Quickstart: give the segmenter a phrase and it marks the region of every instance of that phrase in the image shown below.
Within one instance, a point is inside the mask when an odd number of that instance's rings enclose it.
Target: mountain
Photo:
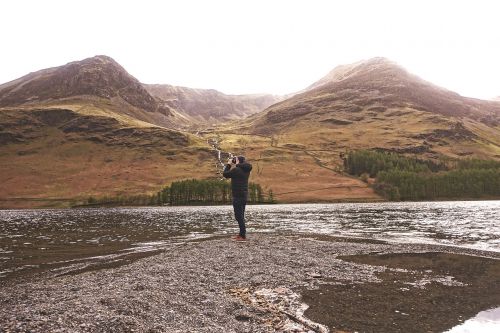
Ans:
[[[50,107],[55,107],[63,105],[74,110],[80,109],[82,105],[92,105],[113,116],[125,116],[157,125],[174,128],[187,123],[186,119],[172,110],[162,101],[150,95],[140,82],[130,74],[112,58],[101,55],[79,61],[71,62],[62,66],[46,69],[31,73],[13,81],[0,85],[0,107],[27,107],[44,105]]]
[[[395,63],[384,58],[375,58],[348,65],[338,66],[324,77],[311,85],[302,92],[240,122],[240,129],[250,134],[271,135],[278,135],[289,140],[308,144],[318,149],[331,149],[379,148],[403,152],[421,152],[429,155],[442,154],[453,156],[476,155],[480,157],[500,157],[500,103],[463,97],[455,93],[427,82],[407,71]]]
[[[92,197],[135,195],[155,192],[170,181],[192,178],[208,178],[216,176],[214,150],[206,142],[215,142],[225,153],[244,154],[253,165],[252,181],[261,184],[266,195],[271,188],[279,201],[290,202],[374,201],[381,199],[367,183],[343,173],[343,156],[348,150],[363,149],[385,150],[429,159],[477,157],[500,160],[500,102],[467,98],[427,82],[387,59],[377,58],[338,67],[300,92],[282,100],[278,97],[266,95],[226,95],[216,91],[160,85],[143,85],[110,57],[98,56],[65,65],[36,72],[0,86],[0,207],[60,207]]]
[[[180,127],[189,120],[168,107],[163,101],[150,95],[139,81],[128,73],[124,68],[111,58],[106,56],[96,56],[79,61],[75,61],[59,67],[50,68],[31,73],[13,81],[0,85],[0,130],[0,142],[5,144],[24,142],[39,136],[46,126],[55,127],[67,134],[76,135],[95,142],[113,142],[125,145],[131,142],[132,138],[122,133],[133,133],[138,137],[144,134],[150,139],[146,133],[169,133],[181,137],[187,135],[170,129]],[[177,142],[187,142],[187,138]]]
[[[167,105],[192,119],[196,122],[203,122],[219,123],[230,120],[240,119],[261,111],[283,98],[274,95],[264,94],[236,95],[227,95],[216,90],[210,89],[197,89],[161,84],[145,84],[144,86],[150,94],[165,101]]]
[[[213,159],[204,140],[179,129],[192,125],[189,119],[168,106],[165,102],[149,94],[142,84],[115,61],[107,56],[97,56],[57,67],[34,72],[13,81],[0,85],[0,181],[2,185],[0,192],[0,207],[60,206],[64,200],[80,200],[89,196],[118,195],[133,195],[157,191],[166,181],[195,176],[205,177],[213,174]]]
[[[459,159],[471,157],[500,160],[500,103],[463,97],[426,81],[410,73],[392,61],[382,58],[375,58],[348,65],[338,66],[324,77],[293,96],[243,120],[218,127],[223,149],[232,152],[245,154],[255,165],[252,180],[271,188],[279,199],[291,202],[351,201],[376,200],[377,197],[365,183],[343,173],[343,156],[350,150],[371,149],[395,152],[424,159],[439,160]]]
[[[132,105],[151,112],[161,109],[159,104],[143,87],[139,81],[126,72],[124,68],[111,58],[106,56],[97,56],[69,63],[63,66],[46,69],[32,73],[0,86],[0,106],[17,105],[29,102],[36,102],[82,95],[89,95],[109,99],[119,97]]]

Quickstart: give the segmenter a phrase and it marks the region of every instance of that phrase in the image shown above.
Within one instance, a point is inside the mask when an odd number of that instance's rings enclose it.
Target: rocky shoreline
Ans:
[[[128,265],[71,275],[42,277],[5,284],[0,289],[0,332],[329,332],[402,332],[412,326],[415,332],[439,332],[451,328],[480,311],[500,305],[500,254],[432,245],[400,244],[312,235],[255,234],[246,242],[235,242],[226,237],[185,243],[156,255],[138,260]]]

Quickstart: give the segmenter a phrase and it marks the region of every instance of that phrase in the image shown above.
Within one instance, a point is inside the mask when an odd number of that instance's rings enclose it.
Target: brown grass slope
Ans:
[[[21,207],[66,206],[72,201],[84,200],[90,196],[100,197],[122,195],[126,196],[153,193],[171,181],[184,178],[204,178],[213,174],[212,155],[203,141],[189,134],[145,123],[139,125],[107,116],[87,115],[67,109],[40,108],[36,109],[0,109],[0,207]]]
[[[229,134],[220,131],[217,137],[223,150],[246,156],[253,167],[250,180],[262,185],[266,196],[272,190],[276,199],[280,202],[292,202],[296,203],[313,202],[373,201],[382,200],[366,183],[342,173],[342,162],[336,153],[314,149],[302,144],[293,144],[286,141],[279,141],[275,138],[258,135]]]
[[[230,120],[243,118],[261,111],[283,98],[274,95],[264,94],[236,95],[227,95],[216,90],[210,89],[197,89],[161,84],[145,84],[144,86],[150,94],[163,100],[172,108],[186,115],[198,123],[219,123]]]

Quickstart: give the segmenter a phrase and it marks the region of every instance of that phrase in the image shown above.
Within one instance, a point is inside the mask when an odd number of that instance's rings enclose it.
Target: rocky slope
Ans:
[[[261,111],[282,99],[281,97],[267,94],[239,95],[227,95],[216,90],[210,89],[197,89],[161,84],[148,84],[144,86],[148,92],[152,95],[165,101],[172,108],[188,116],[196,122],[204,122],[219,123],[225,121],[236,119],[240,119]]]

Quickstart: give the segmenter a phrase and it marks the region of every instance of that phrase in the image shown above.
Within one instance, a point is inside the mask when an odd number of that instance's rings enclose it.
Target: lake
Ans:
[[[185,207],[99,208],[30,210],[0,210],[0,279],[27,277],[42,272],[54,274],[69,274],[102,266],[119,265],[139,257],[174,248],[186,242],[210,237],[237,233],[237,225],[234,220],[231,206],[191,206]],[[256,232],[311,233],[402,242],[444,244],[500,252],[500,201],[454,201],[448,202],[371,203],[313,204],[260,205],[248,206],[246,215],[249,237]]]

